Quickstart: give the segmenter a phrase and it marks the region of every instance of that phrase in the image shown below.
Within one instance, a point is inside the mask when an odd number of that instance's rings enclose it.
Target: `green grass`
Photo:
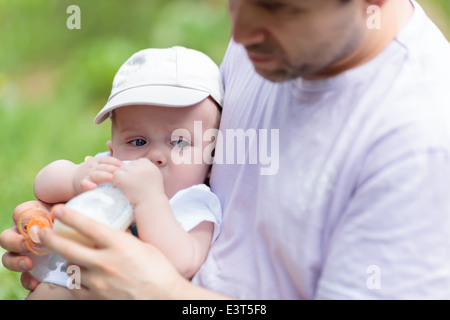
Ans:
[[[448,40],[450,40],[450,0],[417,0],[422,6],[430,17],[442,31]]]
[[[114,75],[121,64],[134,52],[144,48],[180,45],[198,49],[209,55],[219,65],[229,40],[230,32],[225,0],[16,0],[0,0],[0,211],[0,230],[10,227],[12,211],[17,204],[33,198],[32,185],[34,177],[41,168],[50,162],[62,158],[81,163],[85,156],[106,150],[105,143],[109,136],[109,123],[99,126],[93,125],[93,118],[107,100]],[[0,265],[0,299],[17,299],[26,295],[26,291],[20,286],[19,274],[10,272]],[[441,28],[449,33],[450,0],[421,0]],[[74,3],[81,8],[81,30],[67,30],[66,25],[67,15],[66,8]]]

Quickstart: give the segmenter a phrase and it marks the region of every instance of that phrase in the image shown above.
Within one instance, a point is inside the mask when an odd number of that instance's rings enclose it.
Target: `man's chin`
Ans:
[[[280,69],[270,70],[262,68],[255,67],[255,71],[261,76],[266,79],[272,82],[283,82],[298,77],[284,69]]]

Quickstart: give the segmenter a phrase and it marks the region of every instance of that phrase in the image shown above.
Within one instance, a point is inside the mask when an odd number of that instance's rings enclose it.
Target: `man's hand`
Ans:
[[[87,293],[91,297],[114,299],[167,299],[176,297],[172,295],[185,291],[181,287],[189,284],[175,269],[159,250],[149,244],[145,243],[128,233],[110,228],[61,205],[54,206],[53,213],[55,217],[75,229],[94,243],[94,247],[87,247],[81,244],[58,235],[52,229],[45,229],[41,231],[40,236],[44,245],[68,260],[67,265],[79,265],[81,272],[81,284],[87,291],[79,290],[80,298],[85,298]],[[75,290],[74,294],[78,294],[78,290]]]
[[[35,289],[39,282],[32,277],[29,272],[33,267],[33,258],[20,254],[29,252],[25,244],[23,236],[19,232],[16,226],[16,222],[21,214],[26,210],[33,207],[48,210],[50,210],[49,205],[39,201],[31,201],[18,205],[13,212],[13,227],[5,230],[0,234],[0,246],[8,251],[2,256],[2,262],[6,269],[17,272],[22,272],[21,281],[24,288],[31,291]]]

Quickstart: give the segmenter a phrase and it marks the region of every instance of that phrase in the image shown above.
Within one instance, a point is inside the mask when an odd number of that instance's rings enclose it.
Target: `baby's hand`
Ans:
[[[122,188],[127,196],[131,203],[135,206],[155,195],[165,195],[163,177],[159,168],[146,158],[143,158],[123,165],[117,170],[114,173],[113,183]]]
[[[101,183],[113,183],[113,178],[114,172],[122,165],[121,161],[115,158],[108,156],[96,158],[91,157],[87,158],[84,163],[80,164],[74,177],[73,184],[74,190],[76,195],[80,194],[80,193],[94,189]]]

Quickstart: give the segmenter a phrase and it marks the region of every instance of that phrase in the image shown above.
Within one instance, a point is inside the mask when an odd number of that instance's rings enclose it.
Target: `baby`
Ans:
[[[204,132],[214,130],[215,134],[219,124],[223,90],[219,69],[207,56],[197,51],[179,47],[166,49],[149,49],[140,51],[127,60],[115,76],[110,99],[94,120],[98,125],[108,118],[111,118],[111,141],[107,141],[108,153],[88,159],[79,165],[63,159],[53,162],[39,172],[34,183],[34,191],[37,198],[45,203],[57,203],[66,202],[82,192],[96,188],[100,183],[113,183],[121,188],[134,207],[137,235],[143,241],[151,243],[162,251],[182,275],[189,279],[195,274],[205,260],[210,246],[217,236],[221,219],[220,202],[207,185],[212,157],[214,138],[204,140]],[[50,271],[36,290],[28,294],[28,299],[73,299],[71,292],[66,286],[67,274],[59,269]]]

